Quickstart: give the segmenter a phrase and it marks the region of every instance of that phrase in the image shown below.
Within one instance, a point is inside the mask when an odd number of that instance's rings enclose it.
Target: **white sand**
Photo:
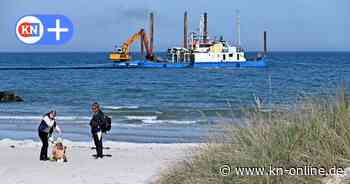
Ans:
[[[67,154],[68,158],[68,163],[59,163],[51,161],[39,161],[39,155],[41,143],[30,141],[14,141],[5,139],[0,141],[0,184],[83,184],[87,183],[96,184],[142,184],[151,182],[156,178],[161,170],[166,168],[171,164],[184,157],[189,156],[191,150],[199,145],[197,144],[144,144],[128,143],[106,142],[104,146],[108,146],[112,149],[104,150],[104,154],[110,154],[113,156],[97,160],[92,157],[96,150],[90,150],[90,143],[83,143],[64,141],[68,146]]]

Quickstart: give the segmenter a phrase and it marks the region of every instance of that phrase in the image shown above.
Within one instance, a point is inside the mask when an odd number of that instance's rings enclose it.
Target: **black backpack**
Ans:
[[[111,117],[105,115],[101,126],[102,132],[106,133],[107,132],[111,130],[112,122],[112,121]]]

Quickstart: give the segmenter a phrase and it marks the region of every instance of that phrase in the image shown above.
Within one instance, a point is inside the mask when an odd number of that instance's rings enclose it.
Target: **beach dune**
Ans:
[[[74,183],[75,184],[94,184],[98,183],[102,184],[145,184],[155,180],[160,171],[179,159],[189,155],[189,150],[197,146],[194,144],[146,144],[130,143],[106,142],[105,146],[111,149],[105,150],[105,154],[109,154],[113,156],[97,160],[92,157],[96,150],[91,150],[91,144],[89,143],[64,141],[68,148],[67,153],[68,159],[68,163],[60,163],[52,161],[39,161],[39,155],[41,143],[28,140],[26,141],[17,141],[5,139],[0,141],[0,172],[1,184],[62,184]]]

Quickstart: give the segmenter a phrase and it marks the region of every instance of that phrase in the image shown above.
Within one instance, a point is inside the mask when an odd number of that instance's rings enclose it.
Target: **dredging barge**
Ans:
[[[229,42],[224,40],[222,37],[218,40],[214,39],[209,39],[208,32],[208,17],[206,12],[201,18],[199,32],[192,32],[188,35],[188,19],[187,12],[184,13],[184,43],[183,47],[173,47],[168,49],[166,59],[159,58],[153,55],[153,43],[154,17],[152,12],[150,16],[150,41],[143,28],[131,37],[120,47],[116,47],[114,51],[109,54],[109,58],[113,63],[114,67],[121,68],[231,68],[250,67],[259,68],[267,66],[266,55],[267,52],[266,39],[267,32],[264,32],[264,52],[259,54],[253,58],[247,58],[244,49],[240,45],[240,23],[239,16],[237,16],[237,42],[235,46],[232,46]],[[146,50],[146,55],[144,60],[132,60],[129,54],[129,46],[136,40],[141,40],[141,55],[144,56],[144,50]]]

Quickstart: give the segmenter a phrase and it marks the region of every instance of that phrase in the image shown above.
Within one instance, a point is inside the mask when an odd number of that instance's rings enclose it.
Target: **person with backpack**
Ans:
[[[103,158],[103,150],[102,133],[104,132],[105,122],[105,116],[101,109],[99,104],[96,101],[94,104],[93,102],[91,109],[93,113],[92,120],[91,118],[90,123],[91,131],[92,135],[96,149],[96,153],[97,153],[95,158],[97,159],[99,158]]]
[[[40,160],[43,161],[49,160],[48,156],[47,155],[49,143],[49,140],[53,132],[56,131],[59,133],[61,133],[61,131],[59,127],[56,123],[56,111],[54,111],[52,110],[44,115],[38,128],[38,135],[42,142],[42,145],[40,155]]]

